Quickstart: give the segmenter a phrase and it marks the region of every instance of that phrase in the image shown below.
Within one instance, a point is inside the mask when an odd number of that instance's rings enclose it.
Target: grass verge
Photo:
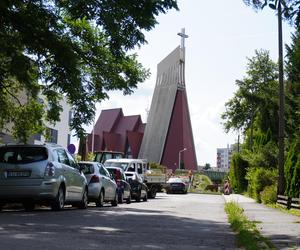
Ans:
[[[249,221],[243,213],[243,208],[239,207],[237,203],[233,202],[229,202],[225,204],[225,210],[228,215],[228,219],[230,224],[232,228],[237,234],[237,241],[238,247],[242,247],[242,248],[251,250],[268,249],[275,249],[271,242],[266,238],[262,236],[256,227],[257,222],[253,221]]]

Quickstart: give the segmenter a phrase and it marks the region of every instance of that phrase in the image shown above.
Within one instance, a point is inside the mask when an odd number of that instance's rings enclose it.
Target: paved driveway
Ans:
[[[87,210],[67,209],[61,212],[53,212],[48,209],[40,209],[33,212],[17,211],[6,211],[0,212],[0,249],[40,249],[44,250],[51,249],[173,249],[235,249],[235,240],[234,235],[230,229],[224,209],[224,200],[222,196],[190,194],[186,195],[174,195],[158,194],[156,199],[138,203],[124,204],[117,207],[109,207],[97,208],[92,205]]]

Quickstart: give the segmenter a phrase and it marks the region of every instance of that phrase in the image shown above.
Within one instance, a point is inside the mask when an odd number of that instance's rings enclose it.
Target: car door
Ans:
[[[110,188],[110,184],[105,172],[102,164],[97,164],[99,171],[100,176],[102,185],[105,191],[105,198],[106,200],[110,200],[112,195],[111,192]]]
[[[123,183],[124,191],[124,195],[125,197],[129,197],[131,189],[130,184],[128,183],[125,175],[124,172],[121,172],[121,178]]]
[[[85,187],[85,183],[84,178],[81,174],[79,169],[79,165],[75,162],[74,158],[66,151],[69,161],[70,164],[69,165],[72,176],[72,190],[74,194],[74,199],[79,200],[81,200],[82,196],[83,190]]]
[[[105,167],[103,167],[104,170],[108,179],[110,192],[111,193],[111,197],[112,201],[114,199],[116,195],[117,185],[113,177]]]
[[[115,185],[113,188],[113,183],[110,177],[110,175],[108,171],[104,168],[104,166],[99,164],[100,166],[99,171],[103,178],[103,179],[105,182],[106,189],[105,190],[106,195],[105,195],[107,199],[113,199],[115,194]]]
[[[65,199],[68,200],[73,200],[74,198],[74,192],[72,189],[72,174],[70,170],[70,164],[69,159],[64,149],[57,149],[53,152],[57,154],[57,159],[62,168],[62,173],[61,173],[65,181],[66,193]]]

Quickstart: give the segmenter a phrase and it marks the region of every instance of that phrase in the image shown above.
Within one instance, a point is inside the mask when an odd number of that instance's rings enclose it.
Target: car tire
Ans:
[[[57,194],[55,199],[52,203],[51,206],[52,210],[57,211],[59,211],[63,209],[64,207],[65,199],[65,195],[64,190],[62,186],[60,186]]]
[[[130,193],[127,199],[126,198],[126,203],[129,204],[131,203],[131,195]]]
[[[26,211],[33,211],[35,207],[35,203],[31,201],[25,201],[27,202],[23,202],[23,207],[24,207]]]
[[[148,198],[147,191],[144,197],[143,196],[143,201],[146,202],[147,202]]]
[[[103,207],[104,203],[104,193],[102,189],[99,194],[98,199],[96,201],[96,206],[99,207]]]
[[[111,203],[112,206],[117,206],[118,204],[118,195],[117,190],[115,196],[115,197],[113,201]]]
[[[120,192],[118,195],[118,203],[121,204],[122,204],[124,199],[124,195],[123,192]]]
[[[86,187],[85,189],[82,196],[82,200],[80,202],[78,207],[81,209],[87,209],[88,205],[88,192]]]
[[[5,204],[6,203],[2,203],[1,201],[0,206],[0,210],[1,212],[3,208]]]
[[[151,188],[150,193],[149,199],[150,198],[154,199],[156,196],[157,190],[155,187]]]
[[[136,202],[140,202],[141,198],[141,189],[138,193],[137,197],[135,198]]]

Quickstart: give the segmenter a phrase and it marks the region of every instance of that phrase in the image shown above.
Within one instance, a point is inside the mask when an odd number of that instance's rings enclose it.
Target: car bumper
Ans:
[[[31,184],[29,182],[25,185],[0,185],[0,199],[2,202],[5,201],[18,201],[26,199],[30,199],[39,201],[48,200],[52,200],[56,197],[60,183],[57,179],[52,179],[45,181],[41,180]]]
[[[100,188],[101,188],[99,184],[97,183],[90,183],[88,186],[88,197],[90,200],[94,200],[98,198],[100,193]]]

